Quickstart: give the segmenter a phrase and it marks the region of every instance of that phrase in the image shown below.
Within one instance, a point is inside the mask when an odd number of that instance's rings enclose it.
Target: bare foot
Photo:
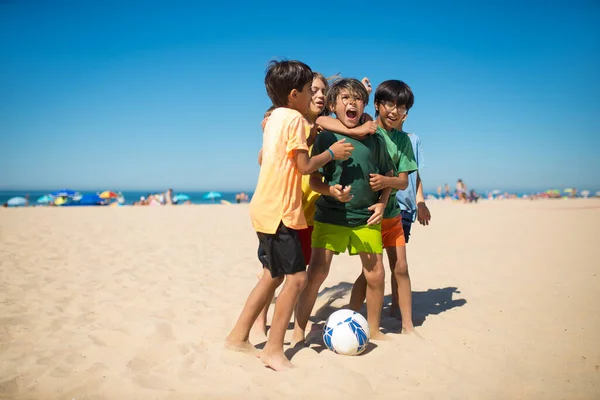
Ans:
[[[269,354],[261,351],[258,356],[265,365],[275,371],[283,371],[288,370],[294,368],[294,366],[285,356],[283,352],[274,354]]]
[[[387,341],[391,340],[391,338],[383,333],[377,329],[378,330],[372,331],[371,330],[370,335],[369,339],[372,341]]]
[[[229,350],[239,352],[251,354],[257,354],[258,350],[248,341],[241,341],[226,339],[225,342],[225,348]]]

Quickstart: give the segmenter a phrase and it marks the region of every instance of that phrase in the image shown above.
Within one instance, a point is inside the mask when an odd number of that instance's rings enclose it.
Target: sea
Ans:
[[[182,194],[187,194],[193,204],[220,204],[220,200],[225,200],[235,204],[236,200],[235,197],[237,193],[245,192],[250,200],[254,192],[240,190],[238,191],[227,191],[219,192],[221,196],[214,199],[205,199],[204,196],[210,192],[204,191],[174,191],[173,195]],[[29,193],[30,204],[35,205],[37,199],[45,195],[52,193],[47,191],[32,189],[34,190],[0,190],[0,206],[13,197],[23,197]],[[125,205],[131,205],[136,201],[140,200],[142,196],[146,197],[150,194],[155,194],[161,192],[159,191],[146,190],[148,191],[115,191],[122,194],[125,200]],[[515,194],[519,197],[530,194],[543,192],[545,190],[501,190],[502,193],[508,193]],[[78,191],[81,195],[88,194],[99,193],[103,191],[84,190]],[[437,198],[437,193],[433,192],[425,192],[426,198]],[[484,198],[486,198],[489,191],[486,190],[482,191],[477,190],[478,194]],[[590,197],[595,195],[597,190],[590,190]]]
[[[192,203],[195,204],[220,204],[221,199],[234,203],[236,202],[235,196],[243,190],[232,192],[227,191],[223,192],[218,192],[221,196],[214,199],[205,199],[204,196],[210,192],[204,191],[174,191],[172,195],[183,194],[189,196]],[[9,191],[0,191],[0,206],[11,198],[16,196],[23,197],[27,194],[29,194],[30,204],[35,204],[37,199],[52,192],[37,190],[13,190]],[[122,191],[120,192],[124,198],[126,205],[132,205],[135,201],[139,201],[142,196],[146,197],[150,194],[156,194],[162,192],[149,190],[150,191]],[[79,191],[75,190],[82,195],[89,194],[100,193],[104,190],[95,191],[91,190],[86,191],[86,190]],[[253,193],[248,191],[244,191],[250,199]],[[120,191],[114,191],[118,193]]]

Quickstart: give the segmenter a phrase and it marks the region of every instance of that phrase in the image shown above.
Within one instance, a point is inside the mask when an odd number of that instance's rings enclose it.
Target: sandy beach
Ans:
[[[600,399],[600,199],[496,201],[468,205],[436,200],[429,203],[433,218],[430,227],[414,226],[408,249],[416,324],[422,337],[399,335],[399,322],[387,316],[390,297],[388,273],[382,323],[392,340],[370,345],[366,353],[355,358],[336,355],[319,344],[288,352],[297,369],[280,374],[265,368],[257,358],[225,350],[222,341],[234,323],[260,269],[256,254],[257,240],[250,224],[247,205],[215,206],[0,209],[0,399],[227,399],[336,398],[477,399]],[[360,260],[344,255],[334,258],[331,273],[321,291],[312,319],[317,323],[348,302],[351,285],[360,270]]]

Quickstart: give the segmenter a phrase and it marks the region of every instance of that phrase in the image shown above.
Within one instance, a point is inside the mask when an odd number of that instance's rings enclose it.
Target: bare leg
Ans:
[[[266,329],[268,311],[273,300],[274,294],[267,301],[264,307],[261,311],[254,324],[252,327],[251,332],[253,335],[264,336],[266,339],[267,331],[267,327]],[[263,267],[263,273],[270,274],[269,270]],[[261,275],[258,279],[262,279]]]
[[[352,288],[349,306],[350,309],[358,312],[362,306],[366,298],[367,284],[364,274],[361,271],[361,274],[356,280]]]
[[[381,311],[383,303],[384,285],[384,271],[382,254],[359,253],[363,266],[363,271],[367,285],[366,295],[367,309],[367,318],[370,328],[370,340],[380,340],[384,339],[384,335],[379,330],[381,315]]]
[[[412,298],[411,283],[408,268],[406,253],[406,247],[402,246],[386,248],[389,257],[390,265],[394,266],[393,271],[397,285],[394,291],[398,300],[402,323],[402,329],[403,333],[410,333],[415,329],[412,320]]]
[[[273,319],[267,343],[259,356],[263,363],[274,370],[279,371],[292,368],[293,364],[287,359],[283,351],[283,345],[285,333],[300,294],[306,285],[307,279],[307,273],[303,271],[292,275],[286,275],[285,283],[277,299],[275,306]]]
[[[397,254],[394,247],[386,247],[386,252],[388,256],[389,265],[391,273],[391,289],[392,299],[390,307],[390,316],[399,319],[401,315],[399,309],[398,293],[397,289],[398,285],[395,273],[396,264],[397,260]]]
[[[254,347],[248,341],[250,331],[260,312],[264,307],[268,299],[272,298],[276,289],[283,282],[283,277],[272,278],[268,270],[262,277],[251,292],[248,297],[240,315],[234,327],[227,337],[225,345],[227,348],[238,351],[251,352],[255,351]]]
[[[310,264],[307,271],[308,278],[306,287],[299,297],[295,312],[295,323],[292,344],[296,344],[305,340],[305,334],[307,323],[317,298],[320,287],[328,275],[330,266],[334,252],[324,249],[319,249],[313,248],[311,258]]]

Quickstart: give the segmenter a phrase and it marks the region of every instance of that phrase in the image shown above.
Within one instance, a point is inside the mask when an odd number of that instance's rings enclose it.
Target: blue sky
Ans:
[[[600,4],[594,1],[546,2],[501,1],[475,6],[473,2],[381,3],[354,2],[305,4],[301,9],[293,2],[215,2],[202,6],[188,2],[37,2],[17,1],[0,3],[0,189],[136,189],[217,190],[254,189],[258,174],[256,155],[261,145],[260,119],[270,103],[263,82],[266,64],[274,57],[302,60],[328,77],[338,72],[347,77],[369,77],[374,85],[388,79],[403,79],[413,88],[416,99],[404,129],[421,135],[428,165],[421,173],[427,190],[462,178],[471,189],[539,189],[570,186],[600,190],[600,137],[595,119],[600,108]]]

